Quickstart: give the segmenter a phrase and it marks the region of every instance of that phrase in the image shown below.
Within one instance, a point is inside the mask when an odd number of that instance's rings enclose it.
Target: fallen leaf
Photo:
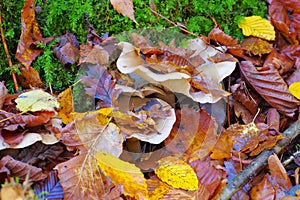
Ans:
[[[54,168],[58,170],[58,175],[60,183],[63,188],[64,194],[64,199],[90,199],[92,198],[97,199],[101,199],[108,191],[110,185],[105,177],[97,165],[97,162],[93,156],[85,154],[80,155],[75,157],[65,162],[59,164]]]
[[[243,61],[240,65],[240,68],[243,75],[254,89],[272,106],[287,117],[293,117],[297,108],[300,102],[292,96],[288,89],[287,85],[279,74],[277,70],[273,69],[270,69],[262,71],[258,71],[253,65],[253,64],[247,61]]]
[[[71,114],[74,110],[73,102],[72,89],[73,88],[69,87],[58,95],[57,100],[59,104],[58,117],[60,117],[61,118],[63,123],[66,124],[67,124],[73,121],[74,120],[72,114]]]
[[[41,81],[40,76],[37,70],[31,67],[30,67],[27,69],[23,67],[20,69],[21,73],[20,75],[17,75],[18,82],[22,87],[22,88],[26,89],[37,88],[41,88],[43,86],[43,82]]]
[[[249,17],[244,17],[243,20],[242,18],[238,24],[239,28],[241,28],[245,36],[253,35],[254,36],[268,40],[275,40],[275,32],[274,28],[271,23],[266,19],[261,18],[263,17],[257,16],[251,16]]]
[[[63,66],[70,70],[70,65],[72,65],[76,63],[78,59],[79,55],[79,43],[76,38],[72,33],[68,33],[58,38],[60,39],[58,45],[59,46],[54,47],[53,52],[59,60]]]
[[[0,163],[1,167],[0,172],[5,173],[6,173],[10,176],[14,177],[18,177],[23,181],[25,180],[28,173],[29,173],[29,180],[32,181],[37,181],[45,179],[47,176],[43,173],[41,168],[38,168],[29,164],[13,159],[11,156],[7,155],[0,160]]]
[[[28,70],[30,66],[32,61],[43,51],[42,49],[34,48],[31,47],[36,45],[34,43],[43,39],[42,36],[39,26],[35,18],[34,4],[35,0],[27,0],[24,2],[24,6],[22,10],[21,16],[22,30],[20,40],[18,44],[16,55],[16,57],[25,67]]]
[[[81,76],[82,83],[89,87],[85,89],[87,94],[90,96],[102,100],[97,105],[101,108],[107,107],[111,107],[115,104],[119,94],[120,94],[120,91],[116,90],[115,87],[116,82],[113,78],[105,68],[105,67],[98,65],[88,65],[88,67],[87,76]]]
[[[267,173],[264,178],[259,184],[255,186],[251,189],[250,194],[251,199],[256,200],[264,199],[265,200],[274,200],[275,198],[275,190],[269,180],[269,176],[270,177]]]
[[[300,99],[300,82],[296,82],[292,83],[289,87],[289,90],[293,96],[297,98],[298,99]]]
[[[272,178],[272,181],[270,182],[274,183],[274,186],[278,186],[284,190],[284,192],[285,192],[289,191],[292,186],[292,184],[289,177],[287,172],[281,162],[277,156],[276,154],[272,155],[268,158],[268,164]]]
[[[51,171],[48,176],[43,182],[39,182],[33,186],[35,193],[40,197],[38,198],[50,199],[54,199],[54,198],[58,199],[62,199],[64,198],[64,194],[62,186],[61,187],[60,182],[56,170],[52,171]]]
[[[133,4],[132,0],[110,0],[111,3],[114,9],[119,13],[125,16],[127,16],[136,23],[137,23],[135,19],[134,14]]]
[[[147,187],[146,180],[143,175],[139,168],[132,164],[121,160],[118,158],[107,153],[101,152],[97,152],[96,157],[98,164],[100,168],[104,173],[104,174],[110,178],[115,185],[120,184],[124,185],[125,196],[129,196],[136,199],[143,199],[148,198],[148,192]]]
[[[5,99],[5,98],[8,93],[8,91],[4,84],[4,81],[1,81],[0,84],[0,109],[2,109]]]
[[[175,157],[169,156],[164,158],[163,158],[158,161],[158,166],[155,170],[155,174],[163,181],[167,183],[169,185],[175,188],[180,188],[186,190],[197,190],[198,188],[198,180],[196,174],[190,165],[189,165],[182,160],[179,159]]]
[[[82,44],[80,47],[80,59],[78,65],[79,65],[86,62],[86,63],[103,65],[107,65],[109,62],[109,55],[107,51],[102,47],[100,45]]]
[[[20,95],[18,97],[15,101],[17,104],[16,108],[17,107],[20,111],[24,112],[31,111],[33,112],[38,111],[55,111],[56,108],[59,108],[59,103],[58,103],[56,98],[48,93],[47,93],[42,90],[31,90],[31,91],[23,93]]]
[[[246,49],[248,53],[256,55],[268,54],[269,53],[272,51],[272,44],[269,42],[259,38],[253,37],[250,37],[246,38],[240,43],[241,47]]]

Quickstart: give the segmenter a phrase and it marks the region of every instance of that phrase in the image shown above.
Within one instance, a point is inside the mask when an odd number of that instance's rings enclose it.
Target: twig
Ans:
[[[6,43],[4,34],[4,30],[2,26],[2,20],[1,9],[0,11],[0,29],[2,41],[6,55],[6,57],[8,60],[8,64],[11,69],[12,77],[14,84],[14,85],[16,92],[19,92],[18,84],[17,81],[16,76],[13,70],[13,66],[9,53],[8,48]]]
[[[300,134],[300,121],[296,121],[287,129],[283,132],[284,139],[283,139],[277,143],[273,149],[269,150],[265,150],[257,157],[242,171],[237,174],[226,186],[221,192],[217,199],[218,200],[229,200],[231,197],[233,195],[244,185],[252,178],[256,175],[267,165],[267,161],[270,155],[274,153],[278,154],[282,150],[288,145],[290,144],[290,142]]]
[[[151,7],[147,6],[151,11],[152,12],[164,19],[171,24],[178,28],[182,31],[188,34],[192,35],[196,37],[198,37],[200,36],[187,30],[183,28],[174,22],[170,20],[164,16],[152,9]]]

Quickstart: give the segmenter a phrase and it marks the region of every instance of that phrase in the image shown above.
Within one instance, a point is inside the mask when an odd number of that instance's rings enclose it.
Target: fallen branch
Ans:
[[[221,192],[217,199],[218,200],[229,200],[231,197],[233,195],[244,185],[249,182],[250,179],[254,177],[267,165],[267,161],[270,155],[274,153],[278,154],[283,149],[288,145],[290,144],[290,142],[300,134],[300,122],[299,120],[295,122],[294,122],[291,126],[282,133],[285,138],[278,142],[273,149],[269,150],[265,150],[256,158],[243,170],[236,175],[226,186]]]

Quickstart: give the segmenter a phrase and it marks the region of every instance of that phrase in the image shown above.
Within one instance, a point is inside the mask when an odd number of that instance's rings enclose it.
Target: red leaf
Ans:
[[[89,87],[85,89],[87,94],[93,97],[100,99],[102,101],[98,104],[101,108],[106,107],[111,107],[114,105],[115,101],[119,94],[119,91],[114,89],[115,84],[116,82],[105,68],[105,67],[97,65],[89,65],[89,69],[87,73],[87,76],[83,76],[81,77],[82,81],[82,83]]]
[[[240,68],[243,75],[254,89],[272,106],[280,112],[288,117],[293,117],[297,108],[299,104],[299,101],[293,97],[293,96],[289,91],[287,85],[279,74],[277,70],[271,68],[267,70],[262,71],[258,71],[252,64],[252,62],[244,61],[240,63]]]
[[[51,118],[55,113],[50,111],[42,111],[34,112],[33,115],[16,115],[16,114],[3,111],[0,111],[0,120],[7,119],[6,121],[2,122],[0,122],[0,126],[4,126],[8,122],[11,124],[26,124],[26,127],[33,127],[41,125],[49,121]]]
[[[44,50],[35,48],[34,42],[43,40],[42,39],[42,35],[37,22],[35,18],[34,3],[36,2],[33,0],[26,0],[23,7],[21,17],[22,27],[22,31],[19,43],[18,44],[16,55],[16,57],[28,70],[31,63],[31,62]]]

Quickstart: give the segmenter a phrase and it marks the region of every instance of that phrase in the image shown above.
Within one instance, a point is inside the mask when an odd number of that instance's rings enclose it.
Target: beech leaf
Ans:
[[[247,36],[251,35],[262,38],[268,40],[275,40],[275,32],[274,28],[271,23],[271,22],[266,19],[261,18],[263,17],[257,16],[249,16],[251,17],[246,17],[241,20],[238,24],[238,25],[242,30],[244,35]]]
[[[297,108],[300,102],[292,96],[288,89],[287,85],[280,75],[279,75],[278,71],[272,68],[263,71],[259,71],[255,68],[251,62],[248,61],[244,61],[240,63],[240,68],[243,75],[254,89],[272,106],[280,112],[285,115],[289,117],[293,117]]]
[[[198,188],[198,180],[196,174],[190,165],[189,165],[183,161],[175,157],[169,156],[164,158],[163,158],[158,161],[158,168],[155,169],[155,174],[163,181],[175,188],[180,188],[186,190],[197,190]]]
[[[97,152],[96,156],[98,163],[99,166],[106,176],[108,176],[116,186],[118,184],[122,184],[124,185],[125,195],[128,196],[132,197],[136,199],[147,199],[148,197],[148,191],[147,187],[146,180],[143,175],[139,168],[132,164],[121,160],[118,158],[107,153],[101,152]]]
[[[300,82],[296,82],[292,83],[289,87],[289,90],[293,96],[297,98],[298,99],[300,99]]]

